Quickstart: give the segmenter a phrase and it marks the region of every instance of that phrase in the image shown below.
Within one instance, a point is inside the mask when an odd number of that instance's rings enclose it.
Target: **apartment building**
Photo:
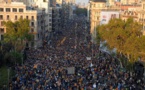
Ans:
[[[143,26],[143,35],[145,35],[145,0],[142,0],[141,7],[138,11],[138,22],[140,22]]]
[[[88,13],[88,18],[90,22],[90,28],[91,26],[90,31],[93,35],[94,33],[94,31],[98,25],[99,25],[101,20],[100,19],[101,15],[101,11],[119,11],[120,14],[119,17],[124,20],[127,20],[128,17],[133,17],[135,21],[139,21],[140,23],[144,24],[145,27],[144,17],[145,17],[144,15],[145,11],[145,0],[142,0],[141,4],[138,0],[123,0],[119,1],[121,2],[117,1],[113,3],[114,0],[92,0],[89,2]],[[106,13],[107,15],[111,15],[108,13],[108,14]],[[109,5],[108,7],[108,3],[110,3]],[[134,4],[135,3],[137,4]]]
[[[56,32],[60,30],[61,30],[61,17],[60,13],[61,11],[61,7],[58,5],[54,6],[56,7],[52,7],[52,32]]]
[[[135,20],[133,21],[138,21],[138,15],[137,11],[133,10],[126,10],[120,13],[120,18],[125,21],[130,17],[131,17]]]
[[[99,26],[100,20],[100,14],[101,10],[107,8],[106,5],[106,0],[91,0],[89,3],[89,10],[88,15],[89,13],[90,27],[90,32],[92,35],[95,30],[97,26],[98,24]]]
[[[47,41],[49,41],[50,32],[52,31],[52,12],[51,14],[52,10],[50,6],[50,5],[55,1],[53,0],[14,0],[18,2],[23,2],[23,3],[27,5],[25,6],[31,6],[36,7],[40,9],[45,9],[45,14],[46,12],[44,19],[45,19],[45,23],[47,24],[44,28],[46,29],[45,34],[45,36],[44,36]],[[49,3],[51,2],[51,4]]]
[[[12,1],[8,2],[0,3],[0,40],[4,39],[3,38],[3,34],[6,33],[6,29],[3,25],[2,21],[6,21],[10,20],[14,22],[18,20],[19,18],[28,19],[30,20],[30,28],[31,26],[30,33],[32,33],[34,35],[34,39],[31,43],[31,46],[38,47],[40,47],[42,44],[42,39],[44,35],[45,30],[46,32],[45,26],[47,26],[45,19],[46,14],[45,13],[45,9],[43,8],[39,9],[35,7],[28,7],[24,4],[21,2],[10,2]]]

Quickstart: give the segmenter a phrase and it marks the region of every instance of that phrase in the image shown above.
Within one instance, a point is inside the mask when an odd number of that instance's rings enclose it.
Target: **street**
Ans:
[[[115,89],[122,90],[143,90],[143,84],[142,80],[139,80],[132,75],[127,71],[121,71],[121,67],[116,59],[112,58],[111,56],[106,53],[99,51],[97,45],[92,44],[88,26],[85,19],[79,17],[68,22],[64,30],[61,30],[51,38],[51,43],[45,45],[44,48],[37,49],[31,48],[27,51],[27,59],[22,66],[17,65],[15,68],[16,73],[17,73],[14,78],[10,81],[9,86],[10,90],[111,90]]]

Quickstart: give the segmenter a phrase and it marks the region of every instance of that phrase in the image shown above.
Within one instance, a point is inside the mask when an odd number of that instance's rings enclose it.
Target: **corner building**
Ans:
[[[41,46],[42,44],[42,36],[45,34],[42,32],[46,31],[44,30],[45,22],[45,18],[44,20],[45,14],[45,9],[41,8],[42,9],[39,9],[35,7],[28,7],[24,4],[20,2],[2,2],[4,3],[0,3],[0,40],[3,40],[3,34],[6,33],[6,29],[3,25],[2,21],[6,21],[10,20],[14,22],[18,20],[20,18],[25,19],[29,19],[30,21],[30,34],[31,32],[34,36],[34,40],[29,43],[30,48],[31,47],[35,47],[36,48]]]

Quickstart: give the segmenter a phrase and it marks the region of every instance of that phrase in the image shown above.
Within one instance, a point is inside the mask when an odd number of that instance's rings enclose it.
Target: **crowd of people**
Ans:
[[[49,44],[44,46],[44,48],[34,49],[29,49],[27,52],[27,59],[23,65],[17,65],[15,68],[16,74],[14,78],[10,81],[9,86],[10,90],[145,90],[144,85],[144,84],[141,79],[134,77],[134,74],[131,74],[127,71],[122,71],[117,59],[112,58],[109,54],[99,51],[98,47],[91,42],[90,34],[85,30],[84,25],[85,20],[78,19],[78,20],[73,21],[68,24],[65,30],[62,30],[62,34],[60,35],[54,36]],[[74,73],[69,74],[68,68],[73,66],[74,70]],[[87,57],[92,57],[88,61]],[[81,33],[84,32],[86,33]]]

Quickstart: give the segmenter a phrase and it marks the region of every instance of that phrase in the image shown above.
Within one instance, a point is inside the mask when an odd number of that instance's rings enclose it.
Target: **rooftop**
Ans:
[[[89,1],[96,2],[106,2],[106,0],[91,0]]]

